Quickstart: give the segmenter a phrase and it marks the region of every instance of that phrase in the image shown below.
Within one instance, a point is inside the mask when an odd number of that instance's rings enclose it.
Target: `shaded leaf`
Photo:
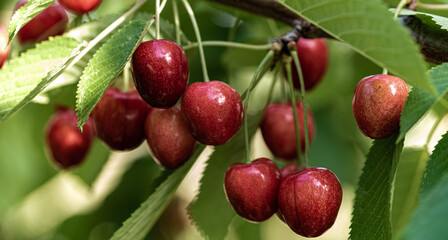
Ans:
[[[448,30],[448,18],[432,14],[414,11],[406,9],[402,9],[399,15],[401,16],[405,16],[414,15],[419,18],[422,22],[422,23],[431,27],[433,27],[441,29]]]
[[[354,240],[381,239],[386,240],[392,238],[391,215],[391,190],[403,144],[403,142],[395,144],[397,134],[385,139],[375,140],[368,154],[357,188],[353,212],[350,235],[350,239]]]

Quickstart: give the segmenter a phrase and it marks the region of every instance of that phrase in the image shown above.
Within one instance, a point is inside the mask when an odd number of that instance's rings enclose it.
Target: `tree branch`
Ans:
[[[269,17],[298,29],[300,36],[307,38],[333,38],[315,25],[313,25],[279,3],[275,0],[209,0],[215,2],[216,2],[236,8],[248,11],[262,16]],[[426,25],[425,25],[417,18],[413,16],[408,16],[401,18],[403,24],[410,29],[412,36],[420,46],[421,51],[425,56],[427,61],[435,63],[448,62],[448,33],[436,29],[432,29]],[[412,1],[409,7],[415,7]]]

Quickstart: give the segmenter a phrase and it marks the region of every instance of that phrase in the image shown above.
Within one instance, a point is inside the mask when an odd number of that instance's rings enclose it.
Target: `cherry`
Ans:
[[[278,167],[270,160],[266,158],[260,158],[248,164],[243,164],[239,163],[231,165],[228,169],[225,175],[224,185],[226,196],[229,202],[238,215],[250,221],[259,222],[263,221],[271,217],[278,210],[277,197],[277,193],[280,182],[280,173]]]
[[[338,179],[330,170],[323,168],[310,168],[290,175],[281,181],[278,192],[278,204],[285,221],[294,232],[305,237],[316,237],[321,235],[333,225],[337,216],[342,200],[342,188]]]
[[[79,15],[90,12],[99,6],[102,0],[58,0],[61,5],[68,10],[74,13]]]
[[[46,143],[50,151],[53,160],[56,165],[61,168],[66,169],[79,165],[85,158],[91,146],[95,136],[95,127],[93,121],[89,118],[83,128],[82,134],[77,126],[77,121],[78,119],[74,110],[69,110],[65,108],[60,108],[50,119],[47,123],[46,130]]]
[[[59,3],[54,3],[42,12],[36,16],[19,30],[18,35],[19,42],[23,44],[28,43],[37,43],[46,40],[51,36],[61,35],[65,32],[68,19],[67,15],[63,7],[58,4]],[[28,2],[27,0],[20,0],[14,9],[17,10]]]
[[[281,178],[282,179],[286,178],[289,174],[304,170],[306,169],[306,166],[304,164],[299,170],[298,165],[298,164],[294,162],[295,163],[290,163],[286,165],[280,170]]]
[[[4,26],[0,24],[0,67],[1,69],[3,65],[6,60],[7,59],[10,52],[10,45],[7,46],[9,39],[8,32]]]
[[[397,77],[389,75],[376,75],[372,76],[369,76],[361,80],[357,85],[355,89],[352,104],[354,116],[359,127],[365,136],[375,139],[385,138],[391,135],[399,129],[401,113],[408,95],[408,88],[405,82],[401,79]]]
[[[92,116],[95,122],[99,138],[103,140],[109,147],[115,150],[131,150],[139,146],[144,141],[144,126],[146,117],[151,108],[139,95],[137,91],[121,92],[118,88],[110,87],[95,107]]]
[[[265,111],[261,125],[261,129],[263,137],[268,147],[275,156],[287,160],[291,160],[297,158],[297,144],[295,132],[294,116],[292,106],[290,103],[272,103],[267,106]],[[303,103],[296,103],[296,107],[298,119],[301,147],[301,152],[304,152],[305,148],[305,131],[304,126]],[[308,134],[309,142],[311,143],[315,134],[315,126],[313,117],[311,112],[308,107]]]
[[[145,125],[145,130],[147,142],[153,156],[157,163],[167,168],[173,169],[178,167],[188,160],[193,153],[197,145],[196,141],[193,137],[183,117],[179,107],[175,107],[168,109],[154,109],[148,114]]]
[[[326,71],[328,63],[328,52],[327,45],[324,39],[309,39],[301,38],[296,42],[297,51],[304,80],[305,90],[310,90],[313,88],[319,83]],[[300,89],[300,82],[298,72],[294,62],[291,63],[292,69],[292,73],[294,86],[296,89]]]
[[[132,60],[132,67],[134,76],[134,80],[136,87],[142,98],[152,106],[158,108],[169,108],[175,105],[185,90],[189,76],[189,66],[187,57],[183,49],[175,43],[167,40],[152,40],[140,44],[133,55]]]
[[[234,136],[241,126],[243,118],[243,107],[241,98],[237,91],[225,83],[218,81],[212,81],[208,82],[200,82],[194,83],[187,87],[181,101],[181,108],[185,118],[189,124],[190,129],[195,139],[204,144],[211,145],[220,145],[226,143]]]

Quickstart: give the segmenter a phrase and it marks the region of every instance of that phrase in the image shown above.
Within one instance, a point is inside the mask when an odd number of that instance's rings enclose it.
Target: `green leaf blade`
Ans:
[[[412,40],[409,33],[398,22],[394,20],[392,15],[388,10],[380,1],[374,0],[370,1],[358,0],[329,0],[319,1],[307,0],[303,1],[289,0],[280,0],[279,2],[302,17],[320,28],[337,39],[348,44],[353,49],[374,62],[378,65],[386,68],[390,71],[413,85],[419,86],[423,89],[431,93],[436,93],[429,82],[426,73],[426,65],[421,54],[420,55],[418,47]]]
[[[350,235],[350,239],[356,240],[361,239],[391,239],[392,234],[391,219],[391,195],[392,183],[395,176],[396,170],[403,145],[403,141],[395,145],[397,134],[388,138],[374,141],[373,145],[368,153],[364,168],[358,184],[352,217],[352,221]]]
[[[56,78],[80,52],[80,49],[85,45],[72,38],[64,37],[56,37],[36,45],[36,48],[29,50],[17,58],[10,60],[0,71],[0,120],[4,120],[12,114],[24,106],[30,101]]]
[[[85,69],[78,85],[76,109],[79,120],[78,125],[80,128],[85,124],[92,110],[115,79],[122,70],[127,62],[131,57],[145,33],[148,26],[146,21],[140,20],[136,20],[131,22],[120,30],[113,36],[100,48],[89,62]]]

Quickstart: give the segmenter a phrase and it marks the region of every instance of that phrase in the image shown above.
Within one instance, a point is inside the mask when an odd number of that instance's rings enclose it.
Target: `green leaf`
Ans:
[[[374,62],[379,66],[387,68],[391,73],[395,74],[411,84],[418,86],[431,93],[435,93],[433,88],[429,82],[426,73],[426,65],[417,45],[413,41],[408,31],[398,22],[394,20],[392,15],[384,5],[380,1],[376,0],[364,1],[366,0],[324,0],[320,1],[310,0],[296,1],[298,0],[279,0],[279,2],[313,24],[319,27],[335,38],[346,43],[353,49]]]
[[[439,182],[442,178],[448,171],[448,133],[445,133],[439,141],[431,155],[426,167],[426,169],[422,181],[420,189],[420,200],[424,199],[426,195],[428,195],[432,190]]]
[[[404,139],[405,135],[425,114],[430,109],[438,102],[443,101],[447,95],[448,87],[448,62],[433,68],[429,71],[429,75],[432,83],[435,87],[436,90],[439,95],[438,98],[432,95],[418,87],[414,87],[410,93],[407,99],[401,116],[400,123],[400,133],[397,142],[398,142]]]
[[[163,212],[169,203],[169,199],[172,197],[176,190],[191,168],[196,160],[206,147],[200,144],[194,154],[185,164],[173,171],[169,169],[170,175],[159,186],[139,208],[124,222],[122,227],[115,232],[111,239],[114,240],[118,239],[122,240],[125,239],[136,240],[144,238]]]
[[[80,128],[84,125],[92,110],[115,79],[119,75],[137,47],[137,45],[143,37],[148,26],[146,21],[141,20],[137,20],[131,22],[119,31],[113,36],[98,50],[90,61],[85,69],[78,85],[76,109],[79,120],[78,125]]]
[[[429,156],[426,148],[409,148],[403,150],[398,167],[395,182],[392,210],[392,218],[393,236],[396,236],[406,225],[409,221],[414,210],[418,204],[418,193],[420,185],[420,181],[423,175],[424,169]]]
[[[36,45],[36,48],[29,50],[17,58],[11,59],[0,71],[0,120],[4,120],[16,111],[23,107],[55,79],[67,67],[71,60],[79,54],[81,48],[85,45],[72,38],[64,37],[56,37]]]
[[[448,30],[448,18],[432,14],[414,11],[406,9],[402,9],[399,15],[402,16],[406,16],[413,15],[417,17],[421,20],[423,24],[428,25],[428,26],[440,29]]]
[[[11,41],[17,34],[22,27],[32,19],[47,8],[48,7],[56,1],[54,0],[35,0],[33,1],[29,1],[22,7],[16,11],[12,17],[9,27],[9,41]]]
[[[213,240],[218,239],[224,239],[227,233],[228,228],[236,214],[228,202],[226,198],[223,186],[224,176],[228,168],[231,164],[244,161],[245,156],[244,131],[242,127],[231,141],[221,146],[216,147],[214,152],[209,158],[201,179],[199,192],[195,200],[189,205],[189,213],[192,220],[198,229],[205,238]],[[250,118],[249,135],[251,138],[255,133],[255,131],[259,124],[261,114],[260,113]]]
[[[245,220],[243,218],[235,217],[232,223],[233,228],[234,227],[236,235],[237,235],[239,240],[243,240],[247,239],[254,240],[259,240],[263,239],[261,235],[261,224],[257,223],[252,223]]]
[[[391,225],[391,192],[392,186],[403,145],[403,141],[395,145],[397,134],[394,135],[385,139],[375,140],[368,154],[362,174],[359,181],[355,199],[350,235],[350,239],[355,240],[361,239],[365,240],[372,239],[380,239],[384,240],[391,239],[392,234]]]
[[[445,200],[448,199],[448,173],[443,176],[441,176],[440,181],[434,186],[434,190],[428,193],[426,197],[421,202],[419,206],[414,213],[412,219],[405,229],[400,239],[407,240],[436,240],[445,239],[448,234],[448,229],[446,226],[446,219],[448,219],[448,202]]]

